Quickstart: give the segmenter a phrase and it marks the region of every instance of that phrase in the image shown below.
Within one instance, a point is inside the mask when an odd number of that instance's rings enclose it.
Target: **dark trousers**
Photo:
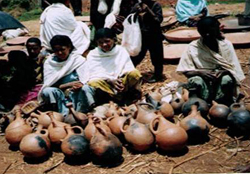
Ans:
[[[131,56],[132,63],[133,61],[134,66],[136,66],[143,60],[145,56],[147,51],[149,50],[150,54],[151,61],[154,67],[154,74],[157,76],[161,76],[163,71],[163,50],[162,35],[160,34],[153,34],[149,35],[145,34],[142,33],[142,44],[141,51],[138,56],[132,57]]]
[[[82,11],[82,0],[70,0],[70,2],[73,8],[74,14],[76,16],[77,16],[81,15]]]

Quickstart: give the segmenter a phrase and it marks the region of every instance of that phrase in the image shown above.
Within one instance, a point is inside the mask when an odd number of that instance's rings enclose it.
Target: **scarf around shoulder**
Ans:
[[[219,45],[219,53],[217,53],[208,48],[207,46],[202,43],[202,39],[200,39],[190,43],[187,49],[182,55],[179,63],[177,67],[176,71],[179,72],[193,71],[201,69],[213,70],[219,67],[225,70],[228,70],[234,77],[239,84],[244,78],[245,80],[245,77],[238,59],[234,49],[232,43],[225,39],[220,41],[218,41]]]
[[[84,78],[85,82],[86,82],[97,79],[109,79],[113,80],[116,79],[126,73],[134,70],[135,68],[132,62],[128,53],[125,48],[119,45],[116,45],[112,50],[108,52],[104,52],[99,48],[97,47],[93,50],[89,52],[85,65]]]

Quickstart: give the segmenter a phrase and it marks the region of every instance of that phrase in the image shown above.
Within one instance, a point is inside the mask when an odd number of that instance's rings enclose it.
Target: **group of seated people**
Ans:
[[[71,102],[75,110],[84,113],[90,112],[96,106],[108,102],[112,100],[121,105],[128,105],[141,98],[142,94],[141,90],[142,78],[140,71],[136,69],[127,50],[123,47],[117,44],[117,39],[114,30],[107,28],[101,28],[96,31],[95,35],[96,47],[88,52],[84,58],[83,54],[89,45],[85,24],[79,24],[74,20],[69,24],[64,24],[73,28],[62,34],[51,31],[51,35],[48,39],[41,35],[42,42],[37,38],[31,38],[26,42],[27,53],[20,51],[14,51],[9,53],[8,57],[9,59],[8,64],[14,68],[10,80],[5,80],[6,86],[0,85],[1,90],[0,101],[0,106],[5,107],[10,109],[13,104],[23,104],[28,101],[36,99],[45,106],[48,110],[55,110],[67,117],[69,113],[68,103]],[[181,58],[176,71],[183,74],[187,77],[187,83],[186,88],[190,90],[190,95],[194,94],[201,98],[210,102],[213,100],[229,105],[235,101],[235,97],[239,94],[239,88],[240,84],[245,77],[240,65],[232,44],[224,38],[220,31],[220,24],[218,20],[213,17],[204,17],[197,22],[197,29],[201,36],[201,38],[190,43],[187,50],[185,50]],[[54,21],[43,16],[44,22],[52,22]],[[51,54],[42,50],[42,45],[48,50]],[[8,102],[4,100],[11,97],[14,101]],[[60,28],[57,23],[56,29],[61,31],[63,26]],[[47,8],[57,9],[56,5]],[[81,34],[78,32],[83,32],[81,37],[76,37]],[[8,92],[3,91],[9,86]],[[65,6],[65,11],[69,10]],[[5,81],[1,76],[1,81]],[[43,44],[49,40],[49,43]]]

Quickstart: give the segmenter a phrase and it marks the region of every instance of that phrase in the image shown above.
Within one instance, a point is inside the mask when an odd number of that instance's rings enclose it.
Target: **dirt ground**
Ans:
[[[0,173],[84,173],[233,173],[239,171],[249,164],[250,167],[250,141],[230,137],[226,133],[226,129],[223,129],[212,127],[209,136],[209,141],[198,145],[189,145],[187,151],[180,154],[164,154],[158,151],[153,150],[150,152],[145,154],[133,153],[124,148],[123,156],[124,160],[121,164],[115,167],[105,168],[92,163],[91,161],[87,162],[81,162],[74,165],[64,161],[64,155],[59,152],[53,152],[51,157],[43,161],[26,161],[20,151],[10,149],[8,144],[3,136],[0,137]],[[235,49],[243,69],[247,76],[242,90],[246,97],[244,101],[249,109],[250,82],[249,75],[249,69],[247,65],[250,54],[250,48],[245,48],[243,49]],[[151,89],[159,87],[174,80],[181,81],[185,81],[185,78],[175,73],[176,64],[165,63],[164,68],[164,73],[166,77],[166,81],[153,84],[143,84],[143,89],[145,93]],[[240,4],[226,5],[222,5],[218,4],[209,6],[210,14],[227,13],[236,14],[243,11],[244,7],[244,3],[238,3]],[[30,35],[35,36],[39,36],[39,21],[34,21],[22,22],[30,30]],[[153,70],[150,59],[147,57],[140,65],[138,68],[143,74]]]

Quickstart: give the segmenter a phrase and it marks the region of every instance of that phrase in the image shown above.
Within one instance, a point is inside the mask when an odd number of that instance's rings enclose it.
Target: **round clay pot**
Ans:
[[[118,136],[122,134],[121,129],[122,125],[123,125],[127,118],[126,117],[118,116],[113,116],[111,117],[110,117],[106,120],[111,131],[114,135]]]
[[[209,108],[207,102],[204,100],[197,97],[190,97],[189,100],[184,103],[182,107],[182,112],[184,116],[186,116],[190,113],[191,109],[192,104],[197,106],[197,110],[201,112],[202,117],[207,117],[208,111],[209,113]]]
[[[226,124],[227,120],[227,116],[229,115],[230,111],[229,107],[225,105],[221,104],[216,103],[218,102],[212,101],[212,106],[209,110],[209,114],[210,118],[213,123],[213,124],[218,125]]]
[[[154,138],[153,135],[147,127],[146,125],[138,122],[134,119],[131,116],[129,119],[128,117],[121,128],[122,133],[123,133],[126,140],[132,147],[135,151],[137,151],[142,152],[147,150],[151,147],[154,142]]]
[[[137,116],[138,111],[137,106],[134,104],[130,104],[132,105],[122,107],[122,108],[124,111],[124,116],[129,117],[130,116],[135,117],[136,114]]]
[[[51,145],[48,136],[48,130],[44,129],[42,129],[42,125],[39,125],[37,131],[34,133],[29,134],[24,137],[20,143],[20,150],[25,157],[30,158],[38,158],[46,156],[50,151]]]
[[[189,91],[187,89],[183,88],[182,89],[182,97],[185,102],[188,101],[189,97]]]
[[[161,102],[162,96],[161,91],[160,93],[160,88],[157,89],[153,91],[149,92],[149,96],[151,96],[155,101],[160,102]]]
[[[48,128],[51,123],[51,120],[48,114],[48,113],[43,112],[39,111],[37,112],[40,114],[36,114],[35,112],[32,112],[30,115],[31,118],[36,118],[38,120],[38,124],[42,125],[44,128]]]
[[[9,124],[5,130],[5,138],[8,143],[12,146],[18,146],[21,141],[23,138],[23,137],[32,132],[32,127],[28,124],[26,122],[22,117],[20,108],[16,110],[15,117],[14,121],[13,121]]]
[[[106,117],[119,116],[121,113],[119,109],[118,105],[111,101],[109,103],[109,108],[108,108],[106,113],[105,114]]]
[[[160,111],[163,117],[165,117],[167,119],[173,119],[174,115],[174,110],[171,104],[170,104],[166,102],[162,102],[161,106],[160,107]]]
[[[181,96],[181,98],[176,95],[176,93],[173,93],[172,98],[170,102],[171,105],[176,113],[180,113],[182,106],[184,103],[185,102]]]
[[[144,124],[148,124],[150,123],[152,119],[156,117],[155,110],[153,105],[149,103],[141,103],[137,104],[137,109],[138,111],[136,116],[135,117],[136,121],[137,121]],[[145,107],[145,106],[149,106],[150,107]]]
[[[245,103],[234,103],[230,105],[230,111],[233,112],[239,109],[246,109],[245,105],[243,104]]]
[[[68,103],[67,106],[69,109],[73,117],[73,118],[77,124],[84,128],[85,128],[88,123],[88,118],[86,114],[76,111],[73,107],[73,103]],[[72,124],[74,124],[73,121]]]

